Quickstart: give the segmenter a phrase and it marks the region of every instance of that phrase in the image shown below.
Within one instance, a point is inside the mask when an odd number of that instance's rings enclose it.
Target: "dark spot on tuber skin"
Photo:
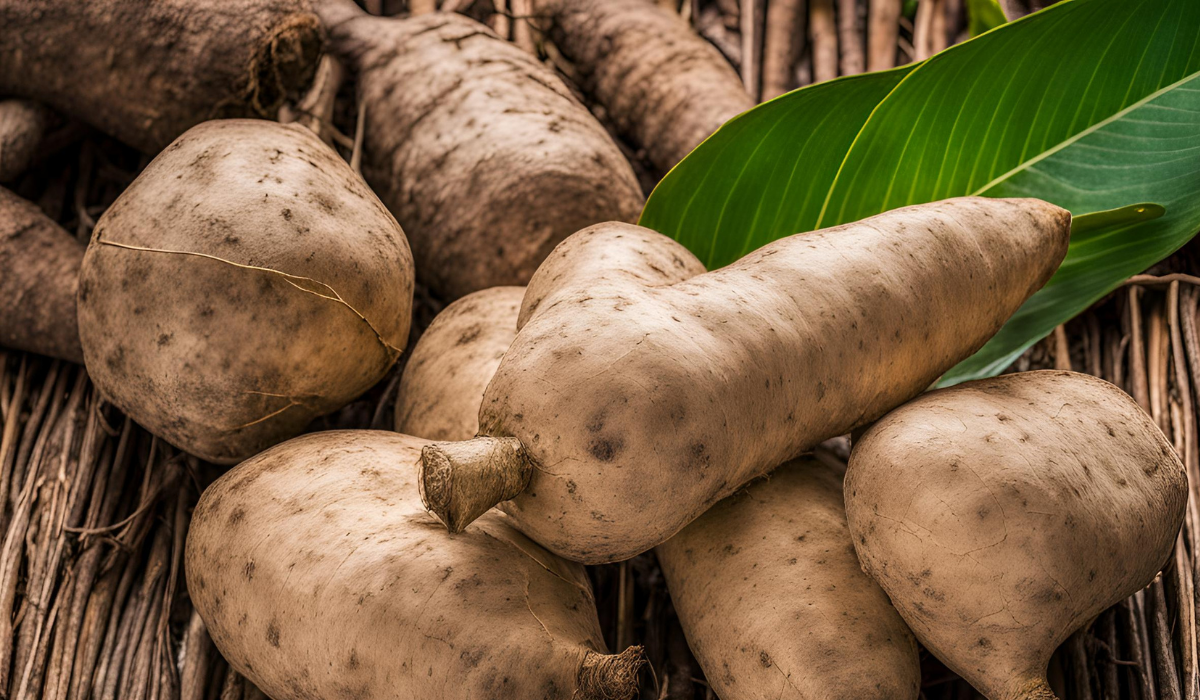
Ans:
[[[276,622],[272,621],[268,626],[266,632],[266,639],[270,645],[276,648],[280,648],[280,631]]]
[[[612,461],[623,446],[622,441],[608,438],[600,438],[591,442],[588,449],[591,454],[597,459],[604,462],[608,462]]]

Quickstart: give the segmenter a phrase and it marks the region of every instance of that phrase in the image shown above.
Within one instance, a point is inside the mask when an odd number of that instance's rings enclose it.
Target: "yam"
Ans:
[[[77,363],[83,362],[76,316],[76,296],[79,272],[84,255],[84,246],[48,217],[35,205],[0,186],[0,346],[43,354]]]
[[[1131,398],[1112,385],[1091,376],[1054,370],[1013,374],[928,393],[886,415],[853,446],[845,487],[848,523],[865,570],[878,581],[924,646],[991,700],[1053,700],[1045,675],[1051,654],[1074,631],[1091,622],[1099,613],[1149,584],[1170,556],[1184,517],[1189,488],[1183,465],[1155,424]]]
[[[486,387],[517,332],[517,317],[525,290],[521,287],[498,287],[475,292],[447,306],[421,336],[406,363],[399,387],[395,411],[395,427],[397,432],[434,440],[465,440],[477,435],[479,406]]]
[[[49,110],[37,103],[20,99],[0,99],[0,182],[10,183],[25,172],[36,159],[38,149],[52,121],[52,115]]]
[[[586,563],[618,562],[660,544],[720,499],[823,440],[868,423],[927,388],[941,374],[977,350],[1056,269],[1068,247],[1070,215],[1042,201],[961,198],[900,209],[854,223],[778,240],[719,270],[707,273],[682,246],[652,231],[622,224],[599,225],[565,240],[534,276],[523,303],[519,332],[488,387],[480,411],[480,434],[493,440],[494,454],[481,442],[440,443],[423,454],[426,505],[454,532],[461,531],[474,517],[499,503],[525,533],[561,556]]]
[[[558,559],[512,528],[503,514],[487,514],[471,532],[447,540],[424,510],[417,493],[415,464],[425,440],[379,431],[338,431],[306,435],[281,444],[241,464],[207,489],[195,511],[187,543],[186,566],[189,592],[215,643],[234,667],[276,700],[320,698],[466,700],[473,698],[525,700],[627,700],[635,695],[642,650],[635,646],[616,656],[606,655],[590,586],[583,567]]]
[[[655,550],[688,642],[714,691],[723,700],[840,699],[915,700],[919,695],[921,676],[915,639],[880,587],[862,571],[846,523],[840,472],[807,457],[790,463],[719,503]]]
[[[255,116],[273,118],[286,100],[299,97],[312,79],[321,51],[321,27],[307,0],[244,0],[234,3],[188,0],[0,0],[0,43],[6,55],[0,66],[0,94],[34,99],[89,124],[145,152],[155,154],[190,127],[211,118]]]
[[[583,227],[603,221],[636,221],[644,199],[631,167],[605,130],[552,71],[481,24],[460,15],[436,13],[401,20],[368,16],[348,0],[320,0],[317,8],[330,33],[331,47],[357,75],[364,121],[363,173],[408,233],[422,280],[448,301],[487,287],[526,284],[539,264],[561,240]]]
[[[364,182],[336,154],[304,127],[256,120],[225,120],[204,123],[188,131],[152,162],[98,221],[82,265],[78,301],[79,328],[87,369],[99,390],[133,419],[177,447],[216,463],[231,464],[301,432],[313,418],[338,409],[383,378],[407,342],[413,291],[412,259],[402,230]]]
[[[644,0],[534,0],[535,13],[549,19],[549,37],[565,56],[574,63],[586,91],[602,105],[618,132],[645,152],[646,158],[661,173],[665,173],[726,121],[755,105],[735,70],[713,45],[704,40],[677,14]]]

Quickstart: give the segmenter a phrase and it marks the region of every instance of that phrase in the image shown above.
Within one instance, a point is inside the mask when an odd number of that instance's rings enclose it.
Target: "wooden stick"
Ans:
[[[810,16],[810,31],[812,50],[813,80],[818,83],[836,78],[838,74],[838,38],[834,15],[833,0],[809,0]]]
[[[838,38],[841,56],[840,69],[842,75],[857,75],[864,71],[865,65],[862,34],[859,21],[857,0],[838,0]]]
[[[1070,355],[1070,345],[1065,330],[1065,324],[1060,324],[1054,329],[1055,351],[1055,369],[1073,371]]]
[[[1169,617],[1162,578],[1158,577],[1148,589],[1147,601],[1150,626],[1150,640],[1158,697],[1164,700],[1183,700],[1176,668]]]
[[[902,0],[870,0],[868,23],[868,47],[867,70],[872,72],[889,69],[895,66],[899,31],[899,20],[902,8]]]
[[[767,7],[763,41],[762,100],[769,100],[796,87],[796,63],[804,44],[806,5],[805,0],[771,0]]]
[[[759,101],[762,94],[761,68],[763,59],[764,0],[740,0],[740,8],[739,19],[741,34],[742,59],[741,74],[746,91],[755,102]]]

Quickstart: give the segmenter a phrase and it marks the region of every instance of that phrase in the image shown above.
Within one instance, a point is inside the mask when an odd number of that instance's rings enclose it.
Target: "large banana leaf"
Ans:
[[[646,204],[641,223],[679,239],[711,267],[719,267],[778,237],[861,219],[897,207],[961,195],[1036,196],[1069,209],[1077,216],[1154,201],[1166,208],[1162,217],[1134,216],[1088,245],[1074,242],[1063,269],[982,352],[946,375],[946,384],[998,372],[1020,351],[1135,273],[1179,248],[1200,226],[1200,83],[1191,82],[1200,72],[1200,3],[1195,0],[1068,0],[944,51],[922,64],[821,84],[789,93],[731,120],[665,177]]]

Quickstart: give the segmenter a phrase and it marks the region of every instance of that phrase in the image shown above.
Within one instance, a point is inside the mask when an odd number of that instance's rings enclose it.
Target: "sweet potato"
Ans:
[[[527,283],[537,266],[562,239],[587,225],[609,220],[636,221],[644,199],[633,171],[612,139],[553,72],[479,23],[459,15],[434,13],[401,20],[367,16],[349,0],[319,0],[317,8],[330,33],[331,48],[356,72],[365,116],[363,173],[409,234],[421,278],[448,300],[488,287]]]
[[[76,318],[76,293],[80,266],[84,255],[84,247],[33,204],[0,187],[0,346],[30,351],[79,363],[83,362]]]
[[[720,270],[700,275],[701,265],[677,243],[648,230],[621,224],[600,225],[567,239],[538,270],[523,301],[520,331],[487,389],[480,413],[480,441],[441,444],[424,451],[423,483],[427,506],[455,533],[498,502],[524,532],[561,556],[589,564],[625,559],[663,542],[721,498],[821,441],[867,423],[928,387],[939,375],[978,349],[1054,271],[1067,250],[1070,215],[1042,201],[963,198],[900,209],[856,223],[781,239]]]
[[[517,318],[525,287],[498,287],[475,292],[449,305],[438,315],[413,348],[400,382],[395,412],[397,432],[434,440],[464,440],[476,435],[478,428],[477,416],[483,392],[516,334]]]
[[[225,120],[205,123],[188,131],[156,158],[98,221],[82,266],[78,300],[79,328],[86,365],[95,384],[115,405],[160,437],[189,452],[218,463],[233,463],[300,432],[313,417],[338,409],[383,377],[407,342],[413,290],[412,260],[402,230],[376,197],[342,159],[305,128],[256,120]]]
[[[534,0],[535,13],[549,18],[549,36],[564,55],[573,61],[583,81],[583,88],[602,104],[618,131],[646,153],[647,159],[664,174],[727,120],[755,105],[738,75],[716,48],[700,37],[680,16],[646,0]]]
[[[882,590],[861,570],[846,523],[840,472],[813,459],[800,459],[778,468],[770,476],[723,500],[656,549],[675,607],[689,643],[714,690],[722,700],[831,699],[916,700],[921,678],[915,639]]]
[[[1055,697],[1046,683],[1047,664],[1056,646],[1102,611],[1150,583],[1169,556],[1184,516],[1188,487],[1183,465],[1157,427],[1130,397],[1101,379],[1062,371],[1040,371],[983,380],[927,394],[885,416],[853,446],[845,487],[849,526],[865,570],[879,582],[922,643],[991,700],[1049,700]]]
[[[320,54],[321,28],[307,0],[242,0],[236,3],[159,0],[149,3],[139,0],[0,0],[0,42],[5,54],[0,66],[0,94],[32,98],[89,124],[147,153],[156,153],[189,128],[211,117],[258,116],[273,118],[285,99],[297,97],[311,80]]]
[[[0,182],[11,182],[25,171],[34,160],[37,154],[37,150],[52,120],[51,112],[40,104],[23,99],[0,99]]]
[[[323,698],[465,700],[470,699],[625,700],[634,696],[642,651],[635,646],[616,656],[606,655],[588,579],[582,567],[556,558],[512,528],[501,513],[489,514],[469,533],[450,539],[437,535],[437,523],[424,511],[417,493],[415,463],[425,440],[379,431],[339,431],[307,435],[284,443],[241,464],[208,488],[196,509],[187,543],[186,562],[189,593],[217,646],[234,667],[276,700]]]

